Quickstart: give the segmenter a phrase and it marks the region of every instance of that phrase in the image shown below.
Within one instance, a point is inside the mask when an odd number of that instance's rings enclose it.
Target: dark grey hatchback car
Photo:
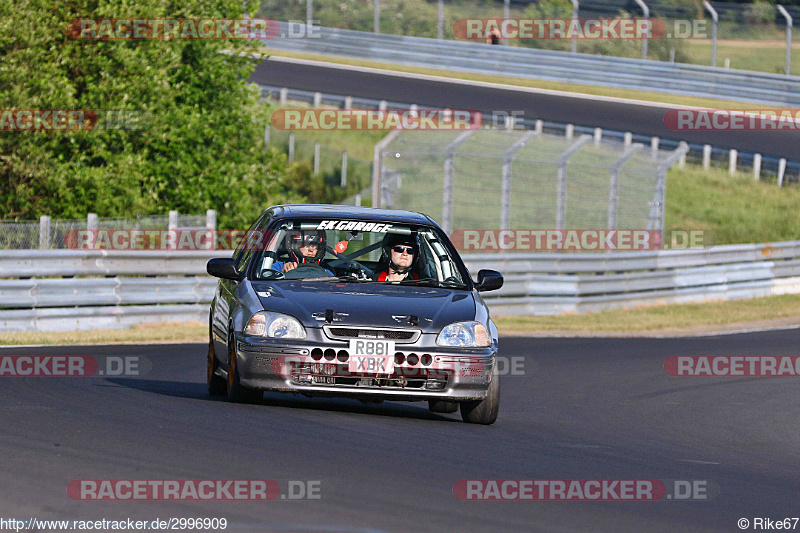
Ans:
[[[211,307],[207,378],[210,394],[225,394],[233,402],[257,401],[265,390],[298,393],[310,396],[352,397],[369,403],[385,400],[427,401],[432,412],[451,413],[460,409],[464,421],[492,425],[498,416],[500,390],[497,372],[498,332],[479,293],[502,287],[502,274],[491,270],[481,270],[475,283],[443,230],[427,215],[404,211],[332,205],[285,205],[268,208],[255,222],[231,258],[211,259],[206,270],[220,279]],[[305,252],[316,249],[314,257]]]

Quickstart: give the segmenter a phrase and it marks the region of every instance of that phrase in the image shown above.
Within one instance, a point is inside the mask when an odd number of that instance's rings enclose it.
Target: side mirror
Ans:
[[[503,285],[503,275],[497,271],[485,269],[487,270],[480,270],[478,274],[478,280],[475,288],[480,292],[495,290],[501,288]]]
[[[215,258],[208,261],[207,266],[207,272],[214,277],[239,281],[240,276],[236,268],[235,261],[231,258]]]

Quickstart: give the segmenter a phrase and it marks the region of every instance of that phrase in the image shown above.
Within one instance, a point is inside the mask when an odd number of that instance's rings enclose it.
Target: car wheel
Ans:
[[[262,396],[262,391],[257,389],[252,389],[241,385],[238,370],[234,335],[231,333],[229,337],[228,348],[228,378],[226,383],[227,397],[229,401],[236,403],[252,403],[258,401]]]
[[[429,400],[428,402],[429,410],[434,413],[453,413],[457,412],[459,408],[459,404],[455,402],[440,400]]]
[[[461,402],[460,407],[462,419],[466,422],[471,423],[488,425],[493,424],[496,420],[499,412],[500,390],[499,379],[497,373],[497,365],[495,363],[491,382],[486,397],[482,400]]]
[[[216,374],[218,368],[218,364],[216,360],[214,347],[213,336],[210,329],[209,334],[209,342],[207,360],[207,385],[209,394],[216,396],[220,396],[226,394],[226,384],[224,379]]]

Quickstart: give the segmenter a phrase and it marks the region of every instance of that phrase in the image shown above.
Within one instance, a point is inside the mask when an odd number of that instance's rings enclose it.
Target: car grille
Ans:
[[[347,327],[338,327],[324,326],[323,329],[328,337],[335,340],[348,340],[361,338],[370,339],[392,340],[398,343],[415,343],[421,334],[420,330],[410,329],[367,328]]]
[[[372,389],[410,389],[443,390],[452,374],[450,370],[434,368],[432,354],[423,354],[396,352],[394,358],[394,373],[386,375],[352,372],[348,370],[349,351],[345,349],[338,350],[314,348],[310,355],[314,362],[292,363],[290,371],[291,380],[295,383],[309,385],[360,387]]]
[[[402,367],[396,368],[393,374],[379,377],[373,374],[358,374],[349,372],[346,365],[335,363],[308,363],[292,367],[291,380],[296,384],[353,387],[362,387],[366,389],[390,389],[401,390],[414,389],[443,390],[446,386],[449,376],[447,372]]]

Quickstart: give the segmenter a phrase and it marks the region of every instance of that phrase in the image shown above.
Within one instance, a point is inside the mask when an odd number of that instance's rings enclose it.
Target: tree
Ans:
[[[0,218],[34,218],[42,214],[65,218],[84,217],[89,211],[105,216],[163,213],[170,209],[196,213],[216,207],[222,225],[244,225],[266,206],[285,200],[285,159],[263,149],[263,129],[266,122],[264,105],[257,105],[259,94],[245,82],[257,62],[243,55],[256,52],[258,42],[246,40],[83,40],[71,38],[67,30],[72,19],[102,18],[149,19],[210,18],[239,19],[243,17],[241,0],[17,0],[0,4],[0,109],[85,109],[108,119],[110,111],[120,110],[138,119],[138,129],[96,127],[87,131],[0,131]]]

